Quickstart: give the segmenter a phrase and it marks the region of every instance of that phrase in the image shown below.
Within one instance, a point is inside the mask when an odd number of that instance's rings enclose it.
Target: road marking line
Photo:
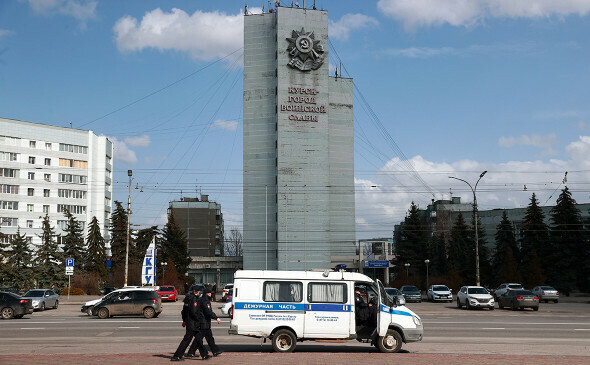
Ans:
[[[117,327],[120,329],[139,329],[142,327]]]
[[[507,328],[481,328],[484,330],[504,330]]]
[[[21,330],[43,330],[46,328],[21,328]]]
[[[574,331],[590,331],[590,329],[574,329]]]

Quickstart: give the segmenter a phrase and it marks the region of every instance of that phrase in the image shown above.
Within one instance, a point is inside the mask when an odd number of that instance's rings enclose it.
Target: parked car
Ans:
[[[513,310],[528,308],[532,308],[534,311],[538,311],[539,307],[539,297],[535,295],[532,291],[524,290],[510,290],[501,295],[498,300],[498,305],[501,310],[505,307],[509,307]]]
[[[449,303],[453,301],[453,297],[452,292],[446,285],[431,285],[427,292],[427,300],[435,302],[438,301],[445,301],[449,302]]]
[[[33,308],[32,301],[29,299],[21,297],[15,293],[7,292],[0,292],[0,314],[3,319],[21,318],[27,314],[32,314],[34,310]]]
[[[93,315],[103,319],[119,315],[142,315],[146,318],[150,318],[157,317],[162,311],[161,299],[158,295],[156,290],[152,288],[138,289],[126,290],[118,292],[114,295],[108,297],[96,304],[92,310]]]
[[[177,301],[178,292],[174,285],[166,285],[164,286],[160,286],[157,292],[160,297],[162,301]]]
[[[226,315],[229,315],[231,318],[233,313],[232,304],[232,300],[233,288],[228,290],[227,294],[225,296],[226,298],[224,303],[222,307],[221,308],[221,312]]]
[[[52,308],[57,309],[59,304],[59,295],[50,289],[31,289],[23,295],[23,298],[31,300],[34,309],[41,311],[45,310],[47,308]]]
[[[405,298],[400,290],[396,288],[384,288],[384,289],[389,297],[390,296],[392,300],[398,299],[400,305],[404,305],[407,303],[406,302]]]
[[[494,295],[494,299],[497,301],[500,296],[507,292],[511,290],[524,290],[523,286],[521,284],[515,283],[504,283],[499,286],[499,287],[495,289],[493,295]]]
[[[550,300],[556,302],[554,303],[558,303],[559,299],[559,293],[555,288],[548,286],[536,286],[536,287],[532,289],[532,292],[538,296],[540,302],[543,301],[547,304]]]
[[[406,302],[416,302],[420,303],[422,300],[422,295],[420,291],[416,286],[409,285],[405,285],[401,287],[401,291],[402,293],[405,298]]]
[[[7,292],[17,294],[19,293],[19,290],[17,288],[11,287],[0,287],[0,292]]]
[[[227,297],[228,293],[233,287],[233,283],[227,283],[224,287],[222,293],[222,301],[227,301]]]
[[[458,309],[465,305],[465,309],[478,308],[487,308],[494,311],[495,306],[495,302],[493,296],[484,288],[480,286],[463,286],[459,291],[456,296],[456,301]]]

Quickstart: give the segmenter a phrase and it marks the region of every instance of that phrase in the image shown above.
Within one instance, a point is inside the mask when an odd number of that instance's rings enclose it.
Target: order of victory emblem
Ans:
[[[324,51],[323,46],[319,44],[320,40],[315,40],[314,32],[305,32],[303,27],[300,32],[293,30],[291,38],[286,38],[290,43],[287,49],[291,58],[288,64],[291,68],[296,68],[302,71],[316,70],[323,64],[324,58]]]

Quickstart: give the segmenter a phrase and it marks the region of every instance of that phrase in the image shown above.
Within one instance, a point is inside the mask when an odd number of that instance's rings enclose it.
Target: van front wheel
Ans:
[[[296,346],[296,338],[292,331],[284,329],[278,331],[274,334],[272,338],[272,342],[273,350],[280,353],[286,353],[293,352]]]
[[[400,334],[396,330],[388,329],[386,336],[380,336],[377,341],[377,347],[381,352],[388,353],[398,353],[402,346],[402,339]]]

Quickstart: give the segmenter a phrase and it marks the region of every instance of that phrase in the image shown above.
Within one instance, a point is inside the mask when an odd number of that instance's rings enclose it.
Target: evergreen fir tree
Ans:
[[[117,277],[123,277],[122,274],[124,270],[127,245],[127,212],[119,201],[115,201],[115,209],[111,217],[111,247],[112,259],[111,257],[113,275]]]
[[[567,185],[562,191],[557,200],[557,204],[551,209],[551,239],[554,249],[551,262],[547,264],[546,268],[551,284],[567,295],[574,289],[583,287],[586,280],[584,268],[585,264],[585,254],[588,248],[588,236],[584,228],[580,211],[576,206],[576,202],[572,197]]]
[[[74,259],[74,266],[81,270],[85,264],[85,259],[86,249],[83,234],[83,230],[76,218],[66,209],[64,215],[67,219],[67,225],[65,230],[65,234],[62,238],[62,246],[63,254],[65,259]]]
[[[86,268],[87,272],[96,274],[103,279],[108,275],[108,271],[106,263],[107,258],[105,244],[97,218],[94,215],[88,227],[87,245]]]
[[[544,266],[550,264],[549,259],[549,255],[551,255],[551,250],[549,238],[549,228],[545,222],[545,216],[539,204],[535,194],[533,193],[525,214],[521,231],[520,240],[520,256],[519,267],[523,277],[523,286],[530,287],[540,284],[534,281],[537,280],[530,274],[538,270],[531,267],[531,261],[535,255],[541,258],[541,264]]]
[[[398,258],[398,262],[403,264],[408,263],[417,270],[420,268],[424,267],[424,274],[420,277],[425,277],[425,266],[424,261],[429,255],[428,249],[429,233],[427,228],[420,218],[418,208],[413,201],[407,215],[401,227],[401,240],[397,243],[396,250],[396,255]]]
[[[7,249],[9,244],[4,242],[9,238],[0,231],[0,286],[9,286],[8,279],[8,266],[6,262],[8,255]]]
[[[185,233],[176,221],[173,213],[168,214],[168,221],[163,230],[163,236],[162,247],[164,252],[163,259],[173,262],[179,276],[183,276],[186,275],[191,259],[188,250],[188,242]]]
[[[502,255],[501,264],[498,268],[499,268],[497,279],[498,283],[509,282],[521,282],[521,277],[518,268],[518,264],[516,259],[513,253],[513,248],[509,245],[501,252],[496,253],[497,256]]]
[[[503,282],[520,281],[515,278],[507,278],[503,275],[513,271],[518,272],[519,250],[512,222],[508,218],[506,211],[503,211],[501,222],[497,226],[495,237],[495,248],[492,262],[493,269],[494,267],[493,286],[498,285]],[[504,267],[510,265],[516,265],[513,267]],[[510,250],[510,254],[506,253],[509,248]],[[511,260],[509,262],[505,260]]]
[[[63,254],[59,251],[59,247],[55,239],[55,230],[50,224],[49,216],[47,215],[43,218],[42,225],[42,234],[37,236],[41,238],[41,243],[37,248],[36,254],[34,259],[35,277],[40,287],[49,287],[53,285],[60,287],[65,283],[65,264]]]
[[[33,287],[33,274],[32,261],[33,259],[31,249],[27,240],[24,234],[20,235],[20,228],[18,228],[16,235],[9,240],[9,248],[5,253],[7,262],[6,263],[9,269],[8,272],[8,281],[14,286],[20,289],[26,290]]]
[[[466,223],[461,212],[460,212],[451,230],[451,233],[449,241],[449,254],[448,258],[450,270],[456,273],[461,279],[461,285],[474,285],[475,281],[475,270],[474,247],[470,238],[469,228]]]
[[[445,244],[445,238],[443,233],[437,234],[432,237],[429,245],[429,254],[428,256],[431,262],[430,269],[432,276],[446,276],[448,272],[447,252]]]

